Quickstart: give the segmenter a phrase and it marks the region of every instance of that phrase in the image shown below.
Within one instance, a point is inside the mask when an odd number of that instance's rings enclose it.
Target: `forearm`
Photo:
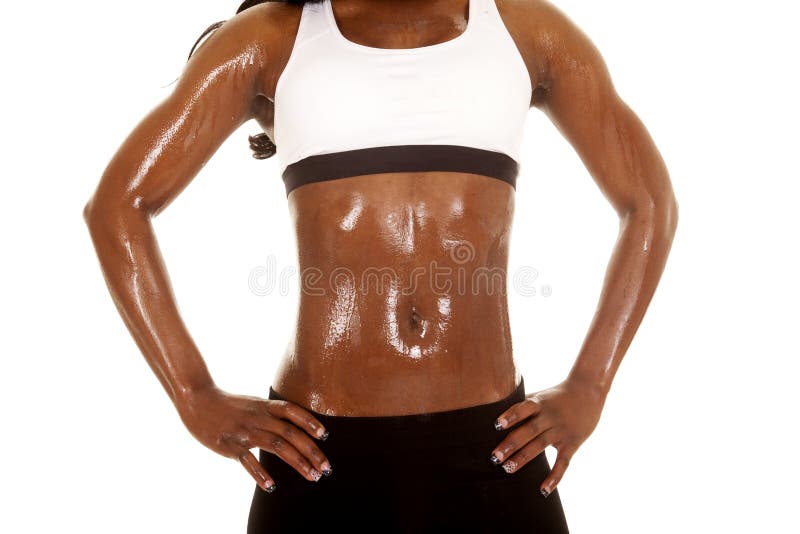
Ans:
[[[590,324],[589,330],[569,375],[569,379],[582,381],[595,389],[604,396],[608,394],[612,381],[648,307],[663,272],[675,232],[677,221],[677,205],[671,204],[654,208],[634,210],[621,219],[620,233],[608,264],[597,309]]]
[[[101,266],[105,281],[115,304],[134,340],[174,404],[178,407],[196,390],[214,384],[206,365],[180,316],[148,212],[134,207],[92,207],[90,202],[83,213]]]

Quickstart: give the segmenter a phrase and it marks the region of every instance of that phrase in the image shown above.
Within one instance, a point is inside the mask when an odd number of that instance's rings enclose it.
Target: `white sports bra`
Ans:
[[[287,196],[295,188],[308,183],[386,172],[443,171],[474,173],[502,180],[515,187],[520,164],[519,150],[533,91],[527,68],[498,11],[494,0],[469,0],[469,12],[466,30],[449,41],[422,47],[406,49],[374,48],[350,41],[339,31],[330,0],[319,3],[305,2],[292,52],[277,82],[274,103],[274,141]]]

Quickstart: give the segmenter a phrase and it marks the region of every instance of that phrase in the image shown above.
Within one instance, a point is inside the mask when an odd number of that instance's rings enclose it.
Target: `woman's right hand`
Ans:
[[[205,446],[226,457],[237,459],[265,491],[272,492],[277,485],[250,450],[256,447],[277,455],[294,468],[309,481],[319,481],[322,472],[328,477],[331,473],[331,466],[324,454],[310,436],[324,441],[327,437],[326,429],[309,411],[298,405],[287,401],[266,399],[252,396],[230,394],[213,385],[193,392],[178,407],[180,417],[191,434]]]

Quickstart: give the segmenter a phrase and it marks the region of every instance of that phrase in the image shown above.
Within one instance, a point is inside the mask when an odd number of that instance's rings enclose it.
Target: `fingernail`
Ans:
[[[320,440],[324,441],[328,439],[329,433],[327,430],[323,431],[323,429],[319,429],[317,433]]]
[[[498,465],[501,463],[501,460],[494,455],[496,454],[492,454],[490,458],[490,460],[493,464]]]
[[[548,497],[549,493],[545,488],[541,488],[540,491],[541,495],[545,498]]]
[[[332,468],[329,462],[325,461],[322,465],[322,473],[326,476],[331,476],[332,472]]]
[[[275,483],[271,483],[266,487],[265,491],[269,493],[273,493],[275,490],[277,486]]]
[[[514,471],[515,470],[517,466],[516,462],[512,461],[508,461],[502,466],[504,470],[508,473],[510,473]]]
[[[499,431],[504,429],[504,428],[507,423],[506,419],[502,418],[495,420],[494,425],[495,429]]]
[[[311,475],[315,482],[316,482],[320,480],[322,475],[315,469],[312,468],[310,472],[308,473]]]

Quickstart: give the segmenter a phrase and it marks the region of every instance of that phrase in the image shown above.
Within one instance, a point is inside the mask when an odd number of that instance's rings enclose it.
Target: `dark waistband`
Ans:
[[[444,411],[414,414],[379,416],[333,416],[320,413],[303,406],[307,410],[314,414],[330,433],[327,443],[378,444],[383,441],[400,442],[415,442],[423,438],[438,438],[449,437],[460,442],[474,442],[490,440],[500,435],[494,427],[494,421],[504,410],[525,399],[524,376],[511,393],[503,398],[489,403]],[[290,400],[283,397],[270,386],[269,391],[269,399],[282,400]]]

